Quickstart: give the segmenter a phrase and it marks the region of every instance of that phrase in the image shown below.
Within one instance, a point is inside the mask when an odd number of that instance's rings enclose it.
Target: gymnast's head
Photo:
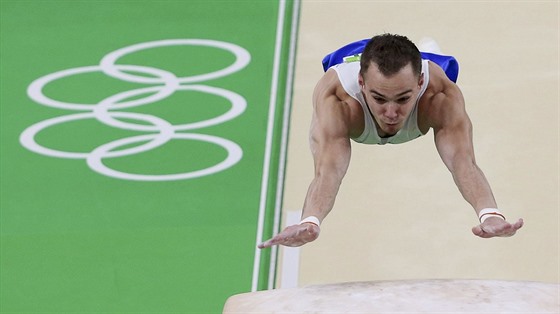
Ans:
[[[414,75],[419,78],[421,73],[421,56],[420,52],[414,43],[409,40],[406,36],[386,33],[372,37],[365,47],[360,59],[360,76],[365,78],[370,67],[374,64],[381,74],[387,77],[393,76],[408,65],[410,65]]]
[[[384,34],[372,38],[366,46],[361,56],[360,63],[359,83],[364,97],[377,126],[378,134],[383,137],[393,136],[401,129],[412,111],[417,100],[424,82],[422,73],[422,62],[420,53],[416,46],[406,37],[398,35]]]

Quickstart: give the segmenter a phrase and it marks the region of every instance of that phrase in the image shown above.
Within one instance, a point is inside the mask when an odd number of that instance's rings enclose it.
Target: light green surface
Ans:
[[[220,312],[227,296],[251,290],[256,232],[264,160],[279,2],[274,1],[1,1],[1,217],[1,264],[0,309],[1,313],[44,312],[60,313],[141,312]],[[250,63],[243,69],[226,77],[195,83],[233,91],[246,99],[247,106],[242,115],[221,124],[182,132],[210,135],[233,141],[243,150],[242,160],[226,170],[200,178],[159,182],[137,181],[112,178],[92,171],[83,159],[63,159],[38,154],[23,147],[19,141],[20,134],[33,124],[52,118],[81,112],[46,107],[29,98],[25,91],[33,81],[45,75],[66,69],[97,65],[103,56],[122,47],[165,39],[206,39],[232,43],[246,49],[251,55]],[[228,155],[222,147],[207,142],[175,139],[162,146],[139,154],[102,160],[106,166],[125,172],[151,174],[168,174],[192,171],[215,165]],[[169,71],[178,76],[196,75],[221,69],[235,61],[232,54],[216,48],[191,46],[175,46],[150,49],[124,56],[118,63],[148,66]],[[36,136],[37,143],[54,149],[86,153],[103,144],[127,137],[154,133],[114,128],[91,118],[49,127]],[[193,91],[179,91],[163,100],[146,105],[122,110],[158,117],[176,125],[208,119],[226,112],[231,106],[225,98]],[[115,79],[98,71],[59,79],[45,86],[44,93],[52,98],[69,102],[93,104],[120,92],[148,86]],[[274,130],[268,204],[275,199],[279,152],[280,122]],[[286,52],[284,48],[280,70],[280,89],[275,121],[282,121]],[[267,213],[265,234],[271,234],[271,213]],[[267,278],[260,276],[259,288],[266,288]],[[261,264],[267,267],[270,257],[265,253]],[[144,121],[122,119],[126,122],[149,125]],[[289,0],[286,11],[292,12]]]

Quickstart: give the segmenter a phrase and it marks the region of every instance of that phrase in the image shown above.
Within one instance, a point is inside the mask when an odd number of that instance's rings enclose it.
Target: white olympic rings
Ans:
[[[250,54],[244,49],[234,44],[204,39],[176,39],[142,43],[122,48],[112,52],[103,57],[99,65],[73,68],[52,73],[39,78],[30,84],[27,91],[29,97],[37,103],[50,107],[81,112],[57,117],[38,122],[24,130],[20,136],[20,143],[31,151],[51,157],[75,159],[85,159],[90,169],[107,176],[122,179],[144,181],[162,181],[190,179],[217,173],[231,167],[241,160],[244,151],[234,142],[220,137],[201,134],[177,132],[218,125],[237,117],[245,111],[247,104],[245,98],[234,92],[220,88],[204,85],[185,85],[191,83],[227,76],[242,69],[250,62]],[[204,169],[174,174],[153,175],[129,173],[111,169],[102,162],[104,158],[122,157],[141,153],[161,146],[173,139],[195,140],[215,144],[225,149],[228,154],[225,159],[217,164]],[[214,72],[187,77],[178,77],[172,72],[145,66],[116,64],[117,60],[124,55],[146,49],[178,45],[205,46],[227,50],[235,55],[235,62],[226,68]],[[63,123],[92,118],[108,126],[132,131],[151,132],[150,134],[128,137],[103,144],[89,152],[74,152],[45,147],[36,142],[36,135],[47,128]],[[223,97],[230,102],[231,108],[221,115],[202,121],[173,125],[164,119],[150,115],[116,110],[125,109],[157,102],[171,95],[177,91],[195,91]],[[135,89],[115,94],[93,104],[79,103],[71,103],[53,99],[44,94],[43,89],[49,83],[67,77],[92,72],[101,72],[118,79],[135,83],[159,85]],[[129,72],[147,74],[151,76],[136,76]],[[147,122],[147,124],[134,124],[130,120]],[[120,150],[114,150],[124,146],[128,147]],[[143,143],[137,146],[129,147],[137,143]],[[148,94],[142,98],[137,97]]]

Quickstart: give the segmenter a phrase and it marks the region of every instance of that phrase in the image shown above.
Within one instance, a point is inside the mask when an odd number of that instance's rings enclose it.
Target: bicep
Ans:
[[[350,160],[351,150],[351,145],[349,135],[349,120],[347,106],[331,91],[327,88],[323,87],[320,82],[315,91],[313,98],[313,114],[310,131],[310,147],[314,159],[316,176],[319,176],[326,172],[330,174],[336,174],[336,176],[342,178],[347,170]]]
[[[466,112],[461,94],[448,98],[448,103],[442,105],[444,108],[438,117],[440,121],[434,129],[434,135],[435,143],[438,153],[449,170],[453,172],[459,162],[475,162],[472,135],[472,123]]]

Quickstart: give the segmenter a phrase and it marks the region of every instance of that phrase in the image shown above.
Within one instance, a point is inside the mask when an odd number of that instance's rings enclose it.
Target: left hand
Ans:
[[[472,228],[473,234],[482,238],[503,237],[509,237],[514,235],[518,229],[522,227],[524,223],[523,219],[519,219],[516,223],[512,224],[498,217],[492,217],[487,219],[481,224]]]

